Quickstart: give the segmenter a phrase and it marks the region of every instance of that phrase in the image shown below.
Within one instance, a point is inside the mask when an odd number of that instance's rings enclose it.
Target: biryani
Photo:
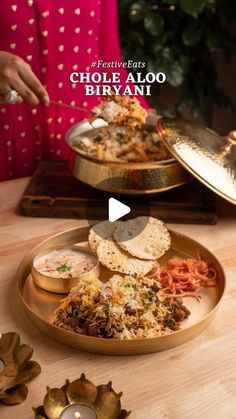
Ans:
[[[180,297],[171,296],[164,293],[159,282],[154,279],[143,276],[127,276],[114,275],[106,283],[102,283],[99,279],[87,280],[81,280],[77,286],[73,288],[68,296],[61,301],[60,306],[56,311],[55,315],[54,324],[62,328],[76,333],[103,338],[124,339],[149,338],[165,335],[170,333],[179,329],[182,321],[190,315],[190,311],[183,305]]]
[[[122,96],[112,95],[101,102],[101,104],[93,108],[92,113],[98,117],[102,118],[109,123],[117,125],[128,126],[132,128],[143,125],[145,123],[147,115],[147,111],[141,106],[139,101],[137,98],[133,98],[133,99],[128,96]]]
[[[72,147],[89,157],[101,160],[123,162],[138,162],[161,161],[166,160],[171,158],[171,155],[162,142],[157,132],[150,131],[137,127],[131,130],[126,127],[108,126],[82,136],[75,136],[72,141]]]

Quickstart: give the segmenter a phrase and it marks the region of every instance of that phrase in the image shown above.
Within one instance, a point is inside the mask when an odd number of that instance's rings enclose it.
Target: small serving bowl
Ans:
[[[99,277],[100,271],[100,267],[98,259],[95,254],[90,251],[86,248],[78,246],[72,246],[68,247],[59,247],[48,249],[38,254],[33,260],[31,268],[31,274],[35,283],[41,288],[47,291],[55,293],[64,294],[68,293],[74,286],[78,285],[78,282],[82,279],[95,279]],[[94,267],[90,271],[82,273],[74,277],[72,276],[57,278],[59,277],[50,276],[43,273],[38,270],[35,265],[38,260],[44,256],[58,250],[70,250],[74,252],[84,253],[84,255],[89,257],[94,260]]]

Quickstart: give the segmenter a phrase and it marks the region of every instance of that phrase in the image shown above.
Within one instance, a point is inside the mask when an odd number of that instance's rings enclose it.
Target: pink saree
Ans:
[[[69,80],[69,76],[72,71],[77,71],[81,72],[90,71],[92,61],[100,59],[111,61],[121,59],[118,37],[116,0],[90,0],[86,1],[78,0],[3,0],[0,5],[0,51],[7,51],[19,56],[29,63],[35,73],[48,90],[51,99],[90,109],[98,103],[99,98],[94,96],[85,96],[83,86],[79,84],[72,85]],[[88,115],[71,109],[67,109],[53,105],[47,107],[43,105],[33,107],[24,103],[19,105],[0,106],[0,180],[31,175],[38,161],[42,159],[66,160],[68,156],[68,147],[64,139],[64,134],[68,128]],[[126,74],[125,70],[119,70],[123,79]]]

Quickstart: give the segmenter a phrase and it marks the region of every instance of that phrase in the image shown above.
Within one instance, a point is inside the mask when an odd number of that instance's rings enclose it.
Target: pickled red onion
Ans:
[[[154,278],[160,282],[165,292],[172,294],[182,294],[182,296],[191,296],[198,299],[202,297],[198,294],[193,293],[206,287],[210,287],[215,286],[216,270],[206,261],[199,259],[181,259],[173,258],[168,260],[166,266],[162,267],[159,265],[156,266],[154,271],[151,272],[150,277]]]

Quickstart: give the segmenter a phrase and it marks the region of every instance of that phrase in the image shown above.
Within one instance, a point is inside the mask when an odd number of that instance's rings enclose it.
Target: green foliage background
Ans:
[[[236,19],[236,0],[123,0],[119,0],[120,32],[121,44],[124,58],[140,61],[145,61],[147,65],[145,71],[157,72],[162,71],[166,74],[168,84],[178,91],[178,99],[175,105],[175,114],[180,115],[186,108],[190,108],[193,116],[204,115],[206,122],[211,123],[211,112],[213,103],[221,107],[232,107],[232,103],[219,88],[217,84],[216,57],[222,50],[228,59],[235,49],[236,41],[230,30]],[[167,114],[167,110],[163,109],[156,97],[152,98],[152,104],[158,107],[160,111]]]

